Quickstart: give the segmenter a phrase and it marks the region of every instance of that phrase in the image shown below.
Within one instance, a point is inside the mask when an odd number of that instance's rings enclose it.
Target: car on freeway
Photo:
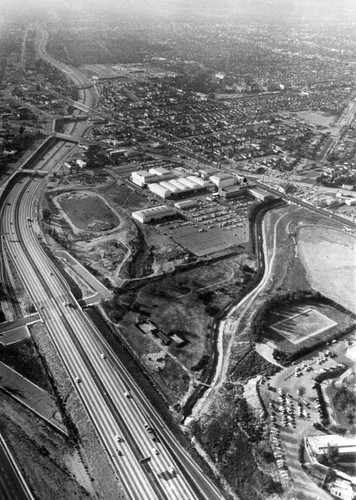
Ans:
[[[160,454],[158,453],[160,452],[156,449],[158,448],[152,448],[152,452],[156,455]]]
[[[129,391],[125,391],[124,393],[125,397],[130,398],[131,396],[130,392]]]
[[[104,353],[100,353],[102,354],[100,355],[102,359],[106,359],[106,355]]]
[[[77,307],[75,305],[68,301],[64,301],[66,302],[63,302],[63,306],[73,308]]]
[[[77,383],[81,383],[82,381],[79,376],[76,376],[75,379]]]
[[[119,435],[115,435],[115,440],[119,442],[123,442],[124,441],[122,437]]]

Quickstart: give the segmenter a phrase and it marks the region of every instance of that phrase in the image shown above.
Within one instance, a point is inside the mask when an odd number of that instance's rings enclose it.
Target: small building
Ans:
[[[356,198],[349,198],[344,200],[346,205],[351,206],[356,205]]]
[[[156,329],[158,330],[152,332],[153,334],[159,338],[164,345],[169,345],[172,339],[159,329]]]
[[[196,206],[196,200],[192,199],[188,199],[174,204],[175,207],[179,209],[185,209],[190,208],[194,206]]]
[[[148,223],[154,220],[158,220],[167,217],[175,215],[177,211],[173,207],[165,205],[153,207],[138,211],[136,211],[131,214],[133,219],[134,219],[141,223]]]
[[[342,500],[353,500],[355,497],[355,492],[352,486],[351,481],[349,481],[339,478],[337,478],[332,485],[328,488],[330,492],[331,495]]]
[[[172,334],[170,338],[178,347],[183,345],[187,342],[185,340],[178,335],[176,334]]]

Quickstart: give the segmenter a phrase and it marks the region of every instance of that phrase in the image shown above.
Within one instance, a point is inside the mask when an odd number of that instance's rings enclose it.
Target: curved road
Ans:
[[[175,439],[97,330],[80,308],[66,283],[42,248],[38,238],[38,229],[35,222],[35,207],[47,180],[22,174],[3,198],[1,220],[2,245],[6,247],[41,316],[83,403],[93,423],[112,464],[129,498],[136,500],[170,500],[213,500],[223,498],[219,491],[205,476]],[[50,172],[57,168],[63,156],[63,144],[59,143],[51,151],[41,169]],[[61,69],[66,71],[74,81],[80,81],[81,75],[60,64]],[[82,126],[80,133],[84,132],[85,123],[76,122],[69,132],[74,133],[76,127]],[[41,51],[43,56],[45,36],[41,27],[42,36]],[[147,430],[147,424],[155,429],[155,435]]]

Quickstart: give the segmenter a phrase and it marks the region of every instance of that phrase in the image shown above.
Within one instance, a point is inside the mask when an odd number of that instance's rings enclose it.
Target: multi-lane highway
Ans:
[[[193,500],[197,499],[214,500],[223,496],[201,471],[176,440],[156,413],[121,363],[79,306],[66,283],[51,260],[44,251],[39,240],[39,229],[35,220],[37,203],[47,179],[33,175],[18,174],[11,182],[1,199],[1,244],[13,261],[34,302],[99,436],[111,463],[130,499]],[[51,172],[57,168],[66,152],[63,142],[57,142],[40,165],[41,170]],[[84,134],[85,128],[83,122],[75,122],[66,133]],[[82,84],[81,75],[60,63],[61,68],[75,81]],[[95,100],[87,90],[83,97],[83,102],[91,106]],[[39,44],[44,55],[45,32],[41,27],[42,38]],[[55,64],[51,57],[50,63]]]

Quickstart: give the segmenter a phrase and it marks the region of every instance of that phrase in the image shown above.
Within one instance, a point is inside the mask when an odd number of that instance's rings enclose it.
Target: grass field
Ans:
[[[317,310],[312,308],[304,308],[298,312],[294,313],[290,316],[275,323],[270,327],[275,331],[282,334],[285,338],[294,344],[298,344],[302,342],[307,338],[323,332],[338,324]]]
[[[74,226],[83,231],[107,231],[119,225],[119,220],[102,199],[97,196],[85,193],[74,193],[61,196],[58,200],[62,208],[67,215]]]

